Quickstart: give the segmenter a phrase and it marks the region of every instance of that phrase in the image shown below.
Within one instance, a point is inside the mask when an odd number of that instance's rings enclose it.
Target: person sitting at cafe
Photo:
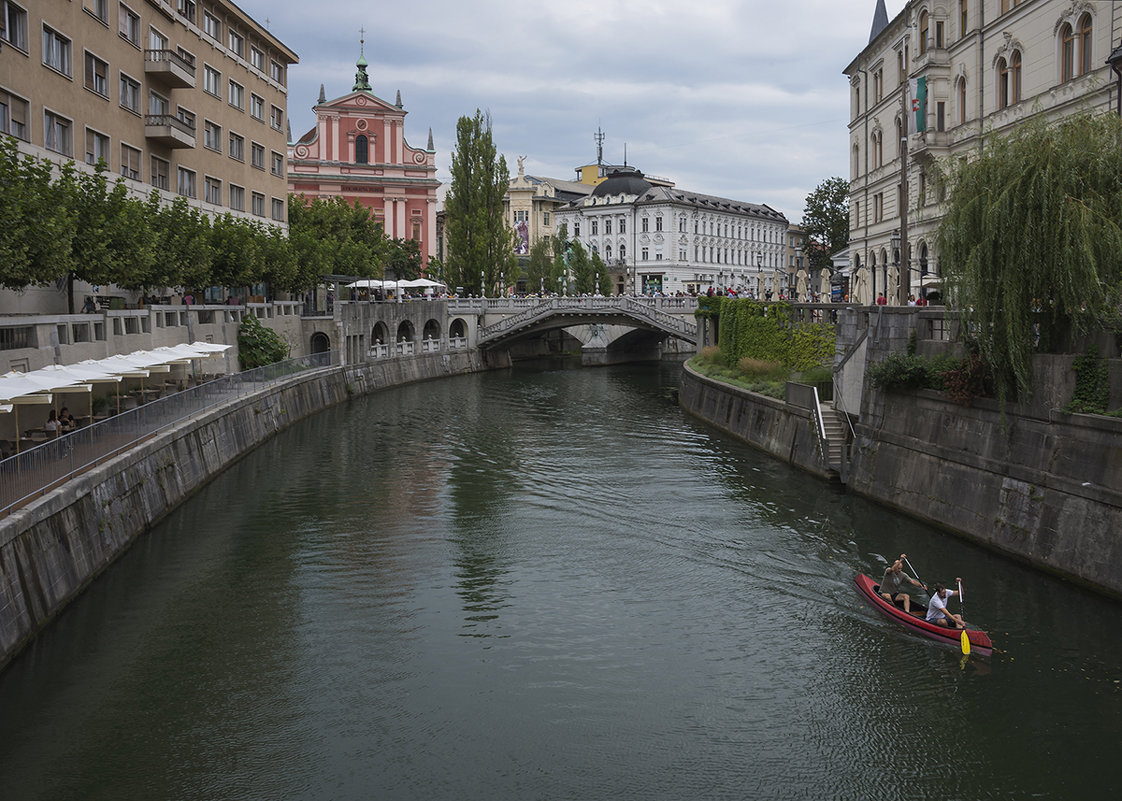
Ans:
[[[76,422],[72,414],[69,413],[67,407],[63,407],[60,412],[59,417],[59,429],[63,432],[68,432],[74,430],[76,427]]]
[[[44,428],[47,432],[57,434],[59,430],[60,425],[56,411],[52,409],[49,414],[48,420],[45,422]]]

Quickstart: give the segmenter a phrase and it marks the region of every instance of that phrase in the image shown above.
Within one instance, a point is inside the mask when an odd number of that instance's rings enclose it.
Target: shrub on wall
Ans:
[[[239,360],[242,371],[278,362],[287,358],[289,354],[288,347],[276,332],[263,326],[253,314],[246,314],[239,327],[238,341],[239,349]]]

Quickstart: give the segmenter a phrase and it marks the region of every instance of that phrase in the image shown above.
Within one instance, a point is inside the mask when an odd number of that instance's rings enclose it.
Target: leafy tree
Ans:
[[[446,270],[449,284],[478,288],[480,292],[494,285],[501,273],[514,274],[515,259],[513,249],[514,233],[506,223],[503,211],[503,198],[509,186],[509,173],[504,157],[498,155],[492,137],[490,117],[477,110],[474,117],[461,116],[457,123],[457,144],[452,156],[452,180],[445,203],[447,246]]]
[[[553,272],[553,254],[554,240],[549,237],[543,237],[531,246],[527,270],[527,287],[530,292],[540,291],[544,287],[552,287],[556,282]]]
[[[50,283],[67,274],[72,264],[72,243],[75,225],[73,166],[64,166],[58,180],[54,180],[51,162],[29,156],[21,157],[14,138],[0,135],[0,274],[0,286],[13,289],[21,289],[29,285]]]
[[[1057,346],[1065,336],[1117,319],[1122,293],[1122,126],[1115,114],[1071,116],[1053,125],[1040,121],[1025,124],[1009,136],[989,138],[985,151],[969,162],[950,165],[947,212],[940,225],[937,241],[949,302],[955,305],[963,321],[962,330],[970,332],[985,363],[992,369],[999,398],[1027,398],[1031,389],[1031,358],[1034,350]]]
[[[591,264],[587,253],[579,241],[570,241],[567,256],[567,265],[566,272],[563,277],[566,289],[572,288],[572,291],[578,291],[574,288],[580,285],[582,280],[588,280],[591,276]]]
[[[319,198],[310,200],[302,195],[289,195],[289,235],[297,266],[297,280],[304,287],[313,286],[324,274],[332,274],[371,278],[382,277],[391,251],[389,242],[368,208],[357,202],[351,203],[338,197],[327,200]]]
[[[598,291],[604,295],[611,295],[611,280],[606,266],[598,252],[594,252],[591,261],[591,272],[593,280],[593,289],[590,291]]]
[[[260,281],[266,275],[261,246],[263,237],[259,227],[249,225],[226,214],[213,220],[210,230],[210,245],[213,255],[211,276],[206,285],[228,287],[244,287]]]
[[[394,277],[401,280],[413,280],[419,276],[421,268],[421,256],[419,243],[413,239],[397,239],[388,241],[388,257],[387,266],[393,270]]]
[[[288,358],[289,348],[274,330],[264,327],[253,314],[247,314],[243,318],[239,327],[238,339],[239,361],[243,370],[247,370],[281,361]]]
[[[822,246],[806,248],[808,261],[811,267],[817,269],[830,267],[830,256],[847,247],[849,234],[849,182],[839,177],[831,177],[820,183],[816,189],[807,196],[801,225],[809,238]]]

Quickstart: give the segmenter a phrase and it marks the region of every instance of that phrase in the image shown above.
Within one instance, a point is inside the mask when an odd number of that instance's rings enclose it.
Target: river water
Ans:
[[[294,426],[236,464],[147,535],[0,676],[0,797],[7,799],[519,799],[1057,799],[1122,793],[1122,607],[858,499],[715,431],[679,411],[674,367],[620,367],[590,370],[525,370],[450,378],[363,397]],[[966,577],[966,615],[988,631],[1003,654],[971,657],[898,629],[859,599],[851,580],[905,550],[926,582]]]

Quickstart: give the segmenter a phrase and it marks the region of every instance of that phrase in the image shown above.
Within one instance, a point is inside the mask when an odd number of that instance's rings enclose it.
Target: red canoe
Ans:
[[[855,584],[859,593],[870,601],[877,609],[890,618],[914,631],[926,636],[961,648],[961,629],[939,626],[925,621],[926,608],[912,601],[912,614],[905,613],[902,607],[885,600],[879,593],[879,584],[867,575],[860,574],[855,577]],[[990,639],[986,633],[980,630],[966,629],[972,652],[987,656],[992,654],[993,647]]]

